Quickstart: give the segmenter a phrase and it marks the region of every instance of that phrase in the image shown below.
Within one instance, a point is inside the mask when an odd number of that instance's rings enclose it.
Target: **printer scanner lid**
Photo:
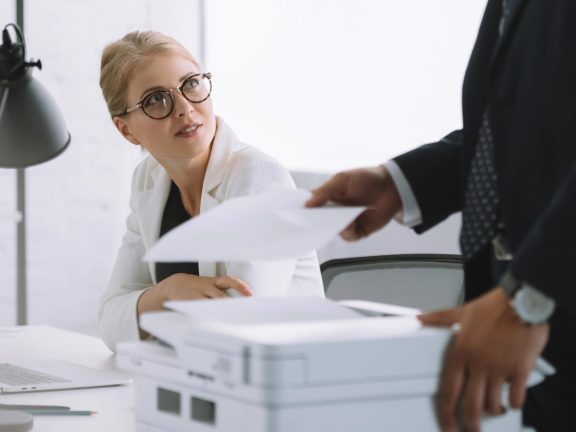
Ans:
[[[380,316],[387,311],[386,306],[367,302],[369,317],[362,311],[361,302],[355,302],[349,307],[330,300],[310,297],[306,298],[241,298],[217,300],[168,302],[164,305],[176,312],[155,312],[143,314],[140,323],[143,329],[174,347],[182,362],[194,361],[197,366],[199,356],[204,357],[208,351],[244,359],[280,364],[284,361],[299,359],[306,364],[309,375],[321,379],[371,377],[375,374],[396,377],[400,375],[436,376],[440,372],[442,355],[452,330],[443,328],[423,327],[415,317],[414,309],[406,310],[404,316]]]
[[[142,328],[172,346],[182,364],[212,370],[214,362],[219,362],[225,357],[243,367],[255,367],[279,371],[284,367],[296,367],[304,373],[306,381],[319,383],[337,380],[408,379],[440,376],[444,352],[453,333],[451,328],[425,327],[416,319],[417,310],[359,301],[335,302],[327,299],[302,297],[298,298],[241,298],[199,301],[172,301],[164,304],[174,312],[155,312],[142,314],[140,323]]]

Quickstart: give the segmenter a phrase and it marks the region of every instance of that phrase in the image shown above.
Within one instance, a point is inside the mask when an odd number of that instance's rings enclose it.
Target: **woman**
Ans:
[[[185,48],[175,40],[157,32],[148,31],[131,33],[106,47],[102,55],[100,85],[115,126],[130,143],[140,146],[150,154],[137,167],[133,177],[127,231],[118,255],[107,292],[102,297],[99,322],[100,335],[112,350],[119,341],[134,340],[147,335],[138,328],[138,317],[143,312],[161,309],[165,300],[223,298],[229,295],[290,296],[323,296],[323,289],[316,254],[282,262],[254,263],[201,262],[197,263],[144,263],[141,257],[168,230],[230,198],[259,193],[275,188],[295,188],[290,175],[279,163],[254,148],[240,142],[222,119],[214,115],[211,97],[211,75],[205,72]]]

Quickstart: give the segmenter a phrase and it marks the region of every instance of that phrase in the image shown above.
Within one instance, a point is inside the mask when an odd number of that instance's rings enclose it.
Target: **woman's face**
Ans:
[[[216,128],[216,123],[211,97],[200,103],[193,103],[189,101],[177,90],[186,78],[201,72],[196,65],[184,57],[175,55],[156,55],[142,62],[133,73],[127,89],[127,106],[131,108],[138,104],[142,99],[154,91],[160,90],[171,91],[174,103],[173,109],[168,117],[159,120],[150,118],[140,108],[123,116],[114,118],[114,123],[123,136],[132,143],[141,145],[154,157],[160,162],[175,159],[189,159],[200,155],[209,150]]]

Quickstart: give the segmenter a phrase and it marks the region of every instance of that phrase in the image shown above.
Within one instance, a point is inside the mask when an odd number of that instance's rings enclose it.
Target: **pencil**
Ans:
[[[40,416],[90,416],[98,413],[97,412],[84,410],[63,410],[49,409],[45,410],[41,409],[28,409],[23,411],[35,416],[37,415]]]
[[[69,410],[70,408],[66,406],[50,405],[39,405],[17,404],[0,404],[0,410]]]

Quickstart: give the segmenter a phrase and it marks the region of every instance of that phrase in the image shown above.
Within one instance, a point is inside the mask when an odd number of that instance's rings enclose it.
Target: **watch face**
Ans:
[[[514,309],[522,321],[532,324],[537,324],[546,322],[551,316],[555,306],[555,302],[532,287],[524,285],[517,292],[512,302]]]

